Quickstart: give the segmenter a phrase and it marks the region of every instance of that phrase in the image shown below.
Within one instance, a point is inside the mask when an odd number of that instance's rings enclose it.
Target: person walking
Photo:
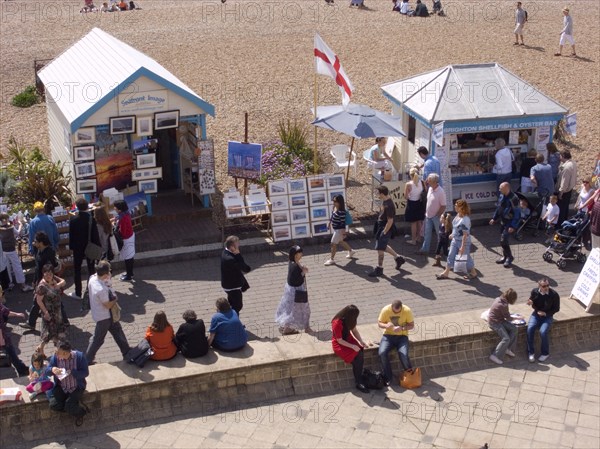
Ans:
[[[333,204],[334,208],[329,223],[329,228],[333,230],[331,242],[331,255],[329,259],[324,262],[325,266],[335,265],[335,256],[337,252],[337,247],[339,243],[347,252],[346,258],[351,259],[355,252],[344,239],[347,232],[347,226],[346,222],[347,212],[343,195],[336,195],[333,199]]]
[[[411,226],[411,239],[406,242],[411,245],[416,245],[420,239],[423,223],[425,216],[425,204],[422,200],[422,195],[426,188],[424,181],[420,179],[418,170],[414,167],[409,170],[410,181],[406,183],[404,191],[404,198],[407,200],[407,204],[405,212],[405,219]]]
[[[445,192],[439,184],[439,176],[433,173],[428,176],[427,181],[429,187],[427,195],[427,201],[425,211],[424,241],[420,249],[415,253],[421,255],[427,255],[430,250],[432,238],[432,234],[434,231],[439,241],[439,234],[440,218],[446,209],[446,201],[447,201]]]
[[[303,251],[301,247],[296,245],[291,248],[289,252],[289,259],[287,280],[284,291],[275,315],[275,321],[279,326],[279,330],[283,335],[294,334],[304,329],[308,333],[313,331],[310,327],[310,317],[311,313],[308,299],[305,301],[295,295],[297,291],[307,292],[305,277],[309,270],[301,262],[303,255]]]
[[[120,281],[132,281],[134,276],[133,272],[135,252],[135,235],[132,224],[131,217],[127,203],[123,200],[116,200],[114,203],[114,207],[118,214],[116,220],[115,227],[119,232],[123,242],[123,246],[120,250],[120,258],[125,261],[126,272],[120,276]]]
[[[462,277],[466,280],[475,279],[478,273],[474,267],[474,262],[470,254],[471,240],[471,222],[470,217],[471,211],[467,201],[460,199],[455,202],[455,210],[457,214],[452,223],[452,240],[445,270],[440,274],[436,275],[436,279],[447,279],[451,270],[454,270],[455,263],[457,256],[467,255],[467,262],[466,264],[467,274]]]
[[[110,255],[112,251],[109,239],[112,234],[112,224],[106,208],[104,205],[94,208],[94,218],[97,224],[98,234],[100,242],[103,252],[103,257],[110,261],[114,259],[114,254]]]
[[[535,362],[535,350],[534,343],[535,333],[539,331],[541,339],[541,352],[538,360],[542,362],[546,361],[550,355],[549,340],[549,332],[555,315],[560,309],[560,298],[557,292],[549,287],[549,279],[544,277],[538,283],[538,287],[533,289],[527,302],[533,309],[527,325],[527,342],[528,358],[530,362]]]
[[[515,36],[515,41],[514,45],[519,45],[519,36],[521,40],[520,45],[524,45],[523,34],[525,23],[527,20],[527,13],[522,7],[522,2],[516,2],[515,19],[515,28],[514,32]]]
[[[226,238],[225,243],[225,247],[221,256],[221,286],[226,294],[232,308],[239,316],[240,312],[243,307],[243,292],[247,291],[250,287],[244,275],[251,271],[251,267],[246,264],[240,250],[240,240],[238,236],[233,235]]]
[[[36,249],[33,244],[37,232],[43,231],[47,235],[51,245],[54,250],[58,250],[58,245],[60,240],[57,226],[52,217],[46,215],[44,206],[42,202],[38,201],[34,203],[33,209],[36,216],[31,221],[29,225],[29,253],[35,256]]]
[[[378,265],[367,275],[370,277],[376,277],[383,276],[383,265],[384,257],[386,252],[392,255],[396,263],[396,269],[400,270],[405,261],[403,257],[397,254],[388,244],[395,231],[394,219],[396,212],[395,205],[389,195],[389,191],[388,187],[384,185],[379,185],[377,189],[379,197],[382,202],[378,219],[375,226],[374,233],[376,242],[375,247],[378,253]]]
[[[558,204],[560,211],[557,224],[558,227],[567,219],[570,207],[570,204],[572,193],[577,183],[577,164],[573,160],[569,150],[562,150],[560,153],[561,166],[560,164],[556,188],[558,199]]]
[[[561,56],[563,47],[567,42],[572,46],[572,51],[571,56],[576,57],[575,42],[573,35],[573,20],[570,15],[570,11],[568,7],[564,7],[562,11],[564,16],[563,21],[563,28],[559,34],[560,34],[559,48],[557,53],[554,54],[554,56]]]
[[[497,333],[501,339],[489,358],[493,362],[500,365],[503,364],[504,355],[511,357],[515,357],[513,350],[517,338],[518,332],[517,327],[512,323],[512,319],[509,309],[509,305],[515,304],[517,297],[516,291],[511,288],[509,288],[494,300],[489,310],[488,319],[488,326]]]
[[[95,273],[95,261],[86,257],[86,246],[91,242],[100,246],[100,241],[97,223],[88,209],[89,207],[88,201],[84,198],[78,198],[75,203],[79,214],[69,220],[69,247],[73,254],[73,259],[74,281],[75,290],[68,295],[78,300],[82,298],[82,287],[81,270],[83,262],[85,259],[89,277]]]
[[[511,190],[510,182],[503,182],[500,186],[500,193],[498,205],[492,218],[488,224],[493,225],[498,221],[500,221],[501,238],[500,241],[503,253],[502,257],[495,262],[502,265],[506,268],[511,268],[514,258],[510,246],[510,235],[513,234],[518,227],[520,216],[519,199]]]
[[[357,328],[357,320],[360,313],[359,309],[354,305],[348,305],[339,311],[333,318],[331,322],[332,330],[332,346],[334,353],[346,363],[352,364],[352,369],[356,388],[363,393],[369,393],[369,389],[363,384],[364,348],[368,346],[363,340]]]
[[[65,337],[66,327],[63,317],[61,307],[61,296],[66,282],[54,274],[54,270],[52,264],[48,264],[43,267],[43,275],[42,279],[38,284],[35,291],[35,299],[41,312],[42,318],[41,342],[36,351],[43,354],[45,346],[51,339],[55,344]]]
[[[104,343],[106,335],[110,332],[118,346],[124,359],[128,351],[131,349],[119,321],[114,319],[113,311],[118,305],[118,298],[112,286],[111,277],[111,267],[109,262],[105,260],[101,260],[96,267],[96,273],[91,276],[88,283],[88,287],[90,302],[90,306],[92,318],[96,322],[94,333],[89,343],[86,353],[86,359],[90,365],[95,363],[95,357],[97,352]]]
[[[497,138],[495,141],[495,147],[497,151],[495,154],[495,164],[493,167],[493,171],[496,175],[496,189],[499,190],[500,186],[504,181],[510,183],[512,175],[512,162],[514,158],[511,150],[506,145],[504,138]]]
[[[389,352],[393,349],[397,351],[399,358],[404,370],[412,370],[412,365],[409,356],[409,343],[408,332],[414,328],[414,319],[413,314],[410,308],[403,304],[401,300],[395,300],[390,304],[382,308],[378,318],[378,327],[384,330],[380,344],[378,353],[386,384],[389,385],[393,378],[393,374],[389,357]]]

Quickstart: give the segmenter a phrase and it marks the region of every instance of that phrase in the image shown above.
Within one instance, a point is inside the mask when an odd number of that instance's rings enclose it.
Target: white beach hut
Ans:
[[[164,189],[184,189],[190,174],[198,142],[206,139],[206,114],[214,116],[214,106],[205,101],[184,83],[153,59],[98,28],[94,28],[40,71],[38,75],[44,86],[47,108],[51,155],[53,160],[73,163],[73,191],[95,197],[110,187],[128,193],[138,190],[147,194]]]

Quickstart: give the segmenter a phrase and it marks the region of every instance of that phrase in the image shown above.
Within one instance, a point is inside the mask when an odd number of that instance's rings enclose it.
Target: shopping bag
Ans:
[[[22,393],[18,387],[10,387],[8,388],[0,388],[0,404],[10,401],[20,401]]]
[[[422,384],[421,371],[418,367],[411,370],[404,370],[400,376],[400,386],[404,388],[411,389],[419,388]]]
[[[468,254],[463,254],[459,256],[458,255],[455,259],[453,272],[457,274],[462,273],[468,273],[467,266]]]

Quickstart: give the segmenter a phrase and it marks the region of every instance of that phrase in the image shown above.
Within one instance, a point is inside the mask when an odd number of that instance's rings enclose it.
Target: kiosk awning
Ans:
[[[421,117],[431,123],[437,123],[443,121],[461,121],[477,119],[490,119],[529,116],[553,116],[566,114],[568,110],[564,107],[503,67],[495,63],[486,64],[452,65],[403,80],[387,84],[381,88],[385,96],[395,103]]]

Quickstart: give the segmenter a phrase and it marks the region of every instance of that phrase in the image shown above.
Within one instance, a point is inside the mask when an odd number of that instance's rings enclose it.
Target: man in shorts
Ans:
[[[515,24],[516,24],[514,32],[515,36],[515,41],[514,45],[519,45],[519,35],[521,40],[520,45],[524,45],[523,36],[523,31],[525,23],[527,20],[527,15],[526,11],[522,7],[522,3],[517,1],[516,5],[515,16]]]
[[[387,186],[382,185],[377,188],[380,200],[382,201],[380,212],[374,231],[374,235],[376,240],[375,248],[378,252],[378,266],[373,269],[368,275],[370,277],[378,277],[383,276],[383,266],[384,256],[386,252],[390,254],[394,257],[396,264],[396,269],[400,270],[405,261],[403,257],[397,254],[389,245],[389,241],[392,237],[395,228],[394,221],[396,210],[393,202],[389,195],[389,191]]]
[[[573,36],[573,20],[569,13],[569,8],[565,7],[562,11],[564,16],[563,24],[563,28],[560,34],[559,50],[554,56],[561,56],[563,45],[568,42],[572,47],[572,52],[571,56],[576,57],[575,42]]]

